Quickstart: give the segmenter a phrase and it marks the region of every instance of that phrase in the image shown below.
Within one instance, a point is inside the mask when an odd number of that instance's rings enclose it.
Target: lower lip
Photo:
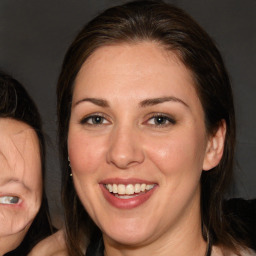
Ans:
[[[137,207],[141,205],[145,202],[151,197],[155,190],[157,186],[156,186],[147,192],[143,194],[136,196],[132,198],[126,199],[122,199],[117,197],[112,193],[111,193],[107,190],[103,184],[100,184],[103,194],[106,200],[113,206],[117,208],[124,209],[131,209]]]

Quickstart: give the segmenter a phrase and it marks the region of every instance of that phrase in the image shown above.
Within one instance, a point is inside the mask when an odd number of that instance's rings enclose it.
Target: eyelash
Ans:
[[[176,120],[168,115],[162,114],[163,113],[159,113],[155,114],[148,119],[147,120],[146,122],[149,122],[150,120],[154,120],[154,124],[150,124],[150,125],[158,127],[158,128],[167,127],[167,126],[176,124]],[[161,118],[165,123],[163,124],[160,123],[156,124],[157,118]],[[166,123],[167,121],[169,123]]]
[[[173,118],[167,115],[160,113],[156,113],[158,114],[154,114],[144,122],[142,122],[151,126],[155,126],[159,128],[165,127],[176,124],[176,120]],[[98,126],[105,125],[104,121],[107,121],[109,124],[109,122],[105,115],[99,114],[96,113],[85,117],[80,121],[80,124],[84,125],[93,126]],[[157,125],[157,118],[161,118],[164,123],[163,124],[159,123]],[[95,121],[95,118],[99,118],[99,123],[94,123],[93,118]],[[149,124],[149,121],[155,119],[154,124]],[[92,120],[91,121],[91,122],[88,121]],[[169,123],[166,123],[167,122]]]
[[[105,124],[101,122],[99,123],[93,123],[93,118],[100,118],[102,122],[103,121],[104,123],[104,120],[107,120],[106,116],[103,116],[105,115],[94,113],[96,114],[92,114],[83,118],[80,122],[80,124],[84,125],[95,126],[99,126]],[[89,121],[91,118],[92,123],[89,123]]]

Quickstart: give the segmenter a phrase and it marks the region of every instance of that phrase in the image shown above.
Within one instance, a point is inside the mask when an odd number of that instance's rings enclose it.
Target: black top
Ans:
[[[244,227],[245,233],[241,234],[237,232],[238,236],[240,235],[241,239],[247,238],[250,242],[250,247],[254,250],[256,251],[256,199],[249,200],[245,200],[240,198],[234,198],[224,202],[224,214],[225,214],[232,217],[233,214],[234,218],[230,218],[232,227],[236,230],[236,223],[232,223],[232,219],[237,220],[235,219],[239,220],[243,227]]]
[[[104,245],[102,235],[99,240],[91,242],[87,248],[85,256],[104,256]]]

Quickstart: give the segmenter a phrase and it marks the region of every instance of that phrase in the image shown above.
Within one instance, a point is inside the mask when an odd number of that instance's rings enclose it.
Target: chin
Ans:
[[[151,233],[147,230],[138,230],[129,228],[128,230],[124,228],[125,229],[120,229],[120,227],[116,230],[110,230],[110,232],[104,232],[108,239],[112,240],[113,242],[121,245],[132,246],[137,246],[142,244],[146,244],[150,239],[152,237]]]

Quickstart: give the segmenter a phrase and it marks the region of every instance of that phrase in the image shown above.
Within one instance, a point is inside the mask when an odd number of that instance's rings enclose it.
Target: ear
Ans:
[[[222,120],[217,130],[214,134],[209,137],[207,144],[205,158],[204,156],[203,169],[205,171],[207,171],[217,166],[219,163],[222,157],[224,149],[225,138],[226,134],[226,124],[225,120]]]

